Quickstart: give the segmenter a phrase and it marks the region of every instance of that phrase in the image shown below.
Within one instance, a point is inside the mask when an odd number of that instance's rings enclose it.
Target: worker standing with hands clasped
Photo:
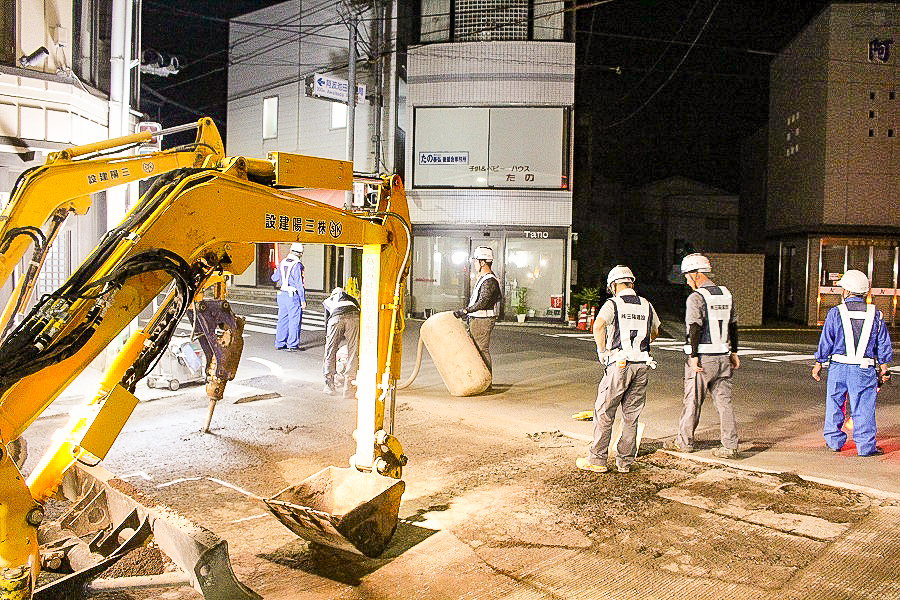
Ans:
[[[812,369],[812,377],[819,382],[823,362],[830,361],[827,378],[826,407],[824,434],[826,444],[834,452],[841,451],[848,437],[842,430],[845,416],[843,409],[845,397],[853,418],[853,436],[859,456],[875,456],[884,454],[884,450],[876,445],[876,428],[875,413],[876,391],[879,384],[879,373],[876,369],[877,363],[881,378],[887,378],[888,367],[893,358],[892,343],[881,312],[866,303],[865,296],[869,290],[869,279],[861,271],[850,269],[836,282],[842,289],[842,302],[828,311],[815,357],[816,363]]]
[[[496,318],[495,306],[501,299],[500,282],[492,271],[492,263],[494,259],[493,251],[490,247],[480,246],[474,249],[472,258],[474,265],[477,270],[478,278],[473,288],[469,303],[465,308],[453,312],[454,316],[461,319],[468,318],[468,325],[469,331],[489,371],[492,372],[492,363],[490,353],[490,341]]]
[[[649,371],[656,366],[650,354],[650,342],[657,337],[660,321],[652,305],[645,299],[637,295],[634,289],[635,278],[629,267],[619,264],[608,273],[607,290],[612,296],[600,309],[592,326],[599,359],[605,370],[599,387],[594,409],[594,425],[593,442],[589,450],[589,456],[576,458],[576,465],[579,469],[595,472],[606,472],[612,428],[617,409],[621,405],[623,426],[621,436],[617,445],[616,467],[619,472],[628,473],[636,458],[638,449],[637,438],[638,420],[645,404]]]
[[[348,352],[347,361],[342,373],[344,390],[344,397],[350,397],[352,390],[352,382],[356,375],[358,363],[360,309],[358,301],[341,288],[337,286],[323,303],[326,327],[326,337],[323,370],[325,381],[325,386],[323,390],[326,394],[331,395],[335,394],[336,358],[342,340],[346,343]]]
[[[707,393],[712,396],[719,415],[721,446],[713,450],[712,455],[721,458],[738,458],[738,433],[732,398],[733,385],[732,380],[733,371],[741,366],[738,354],[737,321],[732,295],[725,287],[716,285],[707,274],[712,272],[708,258],[697,252],[684,257],[680,268],[688,286],[695,290],[687,297],[685,318],[686,332],[683,408],[675,441],[666,443],[664,448],[681,452],[693,452],[694,432],[699,422],[701,408]]]
[[[292,243],[289,254],[283,259],[273,273],[271,279],[280,287],[277,294],[278,314],[278,320],[276,329],[275,344],[275,349],[284,349],[290,352],[300,350],[300,334],[302,326],[303,311],[306,307],[306,302],[304,280],[304,267],[301,261],[303,250],[303,243]]]

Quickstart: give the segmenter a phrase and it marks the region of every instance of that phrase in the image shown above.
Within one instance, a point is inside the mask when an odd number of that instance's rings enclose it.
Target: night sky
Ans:
[[[739,187],[741,141],[765,125],[768,106],[768,67],[772,57],[829,3],[820,0],[612,0],[604,2],[579,1],[576,15],[576,152],[589,145],[594,171],[604,178],[630,186],[679,174],[736,193]],[[179,56],[183,67],[179,75],[166,78],[143,75],[142,110],[167,126],[193,121],[201,115],[212,115],[224,130],[226,115],[228,19],[278,2],[255,0],[184,0],[176,8],[163,0],[143,0],[143,46]]]

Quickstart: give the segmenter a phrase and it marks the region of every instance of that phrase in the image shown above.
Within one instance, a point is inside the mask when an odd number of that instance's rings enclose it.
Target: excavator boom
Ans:
[[[406,458],[385,419],[385,405],[392,400],[399,371],[403,282],[408,269],[411,233],[405,195],[397,175],[366,179],[377,187],[376,206],[360,212],[345,211],[302,196],[287,189],[312,187],[351,191],[354,179],[349,163],[273,152],[268,160],[234,158],[177,172],[146,194],[117,228],[109,232],[85,262],[59,290],[43,298],[0,344],[0,442],[15,439],[162,291],[171,288],[166,300],[145,328],[133,334],[107,373],[95,397],[72,416],[64,436],[50,448],[24,483],[6,452],[0,459],[0,503],[16,509],[0,516],[0,527],[12,534],[0,541],[0,567],[29,567],[32,583],[38,574],[34,526],[40,522],[40,503],[58,488],[65,473],[78,460],[95,461],[104,457],[136,405],[135,384],[149,371],[196,292],[223,274],[240,274],[253,262],[254,244],[299,242],[361,247],[363,251],[361,286],[360,361],[356,382],[358,405],[357,450],[350,462],[356,472],[399,479]],[[393,499],[393,527],[402,486]],[[386,539],[394,530],[388,522]]]

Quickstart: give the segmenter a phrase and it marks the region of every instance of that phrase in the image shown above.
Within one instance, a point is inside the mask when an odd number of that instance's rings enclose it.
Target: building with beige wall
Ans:
[[[114,60],[112,49],[114,3],[118,6],[119,25],[124,25],[129,7],[131,12],[132,36],[121,35],[122,45],[136,51],[138,11],[132,0],[0,0],[3,10],[0,20],[0,206],[5,205],[18,178],[25,170],[42,165],[51,152],[132,132],[137,120],[126,105],[124,123],[115,117],[122,117],[122,103],[111,102],[110,90]],[[57,288],[93,248],[112,223],[118,223],[127,210],[127,199],[122,188],[92,195],[93,205],[88,215],[68,220],[60,229],[37,283],[37,296]],[[0,289],[0,301],[7,297],[22,270],[22,265]],[[135,98],[139,78],[135,73],[124,85],[130,86],[130,97]],[[119,53],[119,66],[125,62]]]
[[[776,270],[775,293],[770,296],[778,316],[812,324],[822,323],[827,310],[841,299],[834,283],[846,269],[858,269],[868,274],[872,284],[870,301],[883,311],[888,322],[897,322],[898,247],[900,243],[900,210],[896,209],[900,190],[900,95],[900,48],[895,47],[900,9],[896,4],[873,3],[869,4],[833,4],[825,8],[771,63],[770,92],[767,194],[767,254]]]

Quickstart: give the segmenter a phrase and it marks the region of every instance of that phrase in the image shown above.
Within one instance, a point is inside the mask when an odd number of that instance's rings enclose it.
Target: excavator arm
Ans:
[[[28,571],[33,586],[38,570],[36,527],[42,519],[41,502],[57,489],[66,471],[77,461],[93,463],[104,457],[136,405],[134,386],[151,368],[196,292],[223,273],[241,273],[253,262],[255,242],[305,242],[361,247],[364,253],[361,286],[360,361],[357,377],[358,418],[356,455],[350,460],[356,471],[399,478],[405,457],[385,418],[385,407],[392,402],[400,362],[403,283],[408,268],[411,233],[405,195],[398,176],[368,180],[378,186],[376,208],[363,212],[344,211],[289,192],[285,188],[352,189],[353,176],[350,163],[273,152],[269,160],[238,158],[222,160],[219,166],[185,169],[148,193],[117,228],[109,232],[86,261],[56,293],[45,296],[0,345],[0,443],[17,438],[82,371],[166,288],[170,288],[166,299],[146,327],[131,336],[108,371],[95,397],[70,419],[63,436],[46,453],[25,483],[6,452],[0,459],[0,528],[0,567]]]
[[[183,168],[198,168],[208,163],[213,163],[224,155],[224,146],[212,119],[204,118],[193,124],[171,128],[158,133],[144,132],[91,144],[73,147],[49,154],[45,164],[25,171],[17,180],[9,200],[0,215],[0,286],[7,281],[18,263],[33,243],[34,251],[25,274],[17,280],[15,288],[0,318],[0,333],[8,325],[13,314],[23,313],[40,269],[59,230],[70,214],[85,215],[92,204],[91,195],[117,186],[138,181]],[[121,151],[150,140],[153,136],[183,131],[197,128],[196,142],[185,146],[136,156],[122,156]],[[117,155],[105,156],[111,152]]]

